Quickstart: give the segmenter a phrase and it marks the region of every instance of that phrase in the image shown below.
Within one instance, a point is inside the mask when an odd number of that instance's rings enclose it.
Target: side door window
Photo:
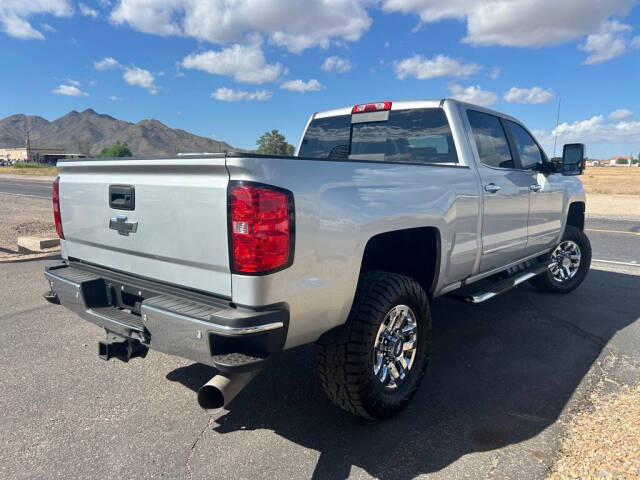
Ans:
[[[481,162],[486,165],[491,167],[506,168],[515,168],[515,164],[513,158],[505,132],[500,121],[496,116],[473,110],[467,110],[468,118]]]
[[[528,132],[520,125],[511,121],[507,120],[506,123],[511,134],[520,160],[520,165],[522,169],[528,169],[539,163],[543,163],[543,155],[540,148]]]

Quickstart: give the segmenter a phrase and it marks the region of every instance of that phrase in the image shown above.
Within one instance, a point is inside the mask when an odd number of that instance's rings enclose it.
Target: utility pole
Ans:
[[[26,139],[26,160],[29,161],[31,160],[31,156],[30,152],[31,150],[30,143],[30,139],[29,130],[27,130]]]

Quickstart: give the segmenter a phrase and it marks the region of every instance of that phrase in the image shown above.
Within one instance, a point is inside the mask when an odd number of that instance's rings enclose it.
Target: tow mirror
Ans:
[[[576,143],[574,144],[565,144],[563,148],[562,165],[562,174],[567,176],[580,175],[583,173],[585,166],[584,155],[585,149],[585,145],[580,143]]]

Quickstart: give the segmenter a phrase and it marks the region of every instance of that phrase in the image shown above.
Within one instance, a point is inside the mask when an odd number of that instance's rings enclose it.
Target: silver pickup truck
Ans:
[[[419,387],[429,358],[431,300],[446,293],[468,302],[481,303],[525,281],[549,293],[567,293],[581,284],[590,268],[591,248],[584,231],[585,193],[577,177],[584,170],[584,144],[564,145],[562,160],[550,161],[529,131],[517,119],[488,109],[448,99],[368,103],[312,114],[295,156],[284,157],[237,153],[162,158],[72,159],[59,161],[53,196],[55,220],[62,247],[63,263],[48,266],[45,275],[51,287],[46,299],[59,303],[106,330],[107,338],[98,345],[102,359],[144,357],[149,348],[216,367],[219,373],[198,391],[199,404],[211,413],[223,407],[281,350],[316,342],[319,378],[329,398],[344,410],[368,418],[386,418],[404,408]]]

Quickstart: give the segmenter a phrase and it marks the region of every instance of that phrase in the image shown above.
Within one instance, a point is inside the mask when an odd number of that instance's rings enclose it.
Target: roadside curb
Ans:
[[[640,275],[640,264],[635,264],[628,262],[623,262],[603,260],[592,260],[591,267],[595,269],[600,270],[609,271],[617,273],[624,273],[634,275]]]

